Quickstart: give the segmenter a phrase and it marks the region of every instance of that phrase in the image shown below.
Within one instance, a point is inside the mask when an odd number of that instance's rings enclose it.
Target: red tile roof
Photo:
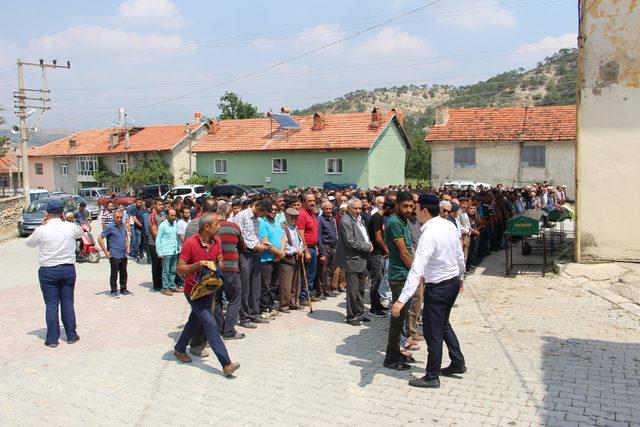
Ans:
[[[0,157],[0,174],[8,174],[10,169],[14,173],[18,171],[18,165],[16,156],[14,151],[10,149],[5,155]]]
[[[370,149],[374,143],[391,120],[397,121],[393,112],[384,112],[382,116],[380,127],[371,128],[371,113],[352,113],[325,115],[325,126],[319,130],[313,130],[314,119],[312,115],[291,117],[301,126],[301,130],[291,131],[281,130],[277,122],[270,123],[270,118],[225,120],[216,121],[213,126],[219,124],[219,128],[213,134],[207,133],[202,134],[193,148],[193,152],[203,153],[210,152],[270,151],[279,150],[332,150],[355,149]],[[406,138],[402,130],[403,139]],[[404,140],[408,147],[408,140]]]
[[[487,108],[472,108],[452,109],[448,110],[448,121],[443,125],[433,125],[424,141],[430,142],[447,141],[553,141],[576,140],[576,106],[550,106],[548,107]]]
[[[186,136],[185,125],[159,125],[145,127],[136,132],[131,132],[129,149],[125,149],[124,142],[121,137],[119,143],[112,149],[110,145],[110,135],[113,129],[109,128],[97,129],[82,131],[39,147],[34,148],[29,151],[29,157],[46,156],[102,155],[107,154],[158,151],[169,151]],[[201,123],[190,126],[192,130],[205,124]],[[75,148],[70,144],[70,140],[75,140]]]

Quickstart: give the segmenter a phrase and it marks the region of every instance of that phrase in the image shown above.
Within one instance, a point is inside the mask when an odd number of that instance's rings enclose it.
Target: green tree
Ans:
[[[429,127],[433,124],[435,117],[435,110],[431,108],[427,108],[423,113],[412,115],[408,115],[405,119],[404,128],[412,147],[408,152],[405,168],[405,175],[407,178],[416,179],[420,181],[428,181],[431,177],[431,146],[424,142]]]
[[[242,98],[233,92],[226,92],[220,99],[220,103],[217,105],[221,112],[220,119],[239,119],[263,117],[263,115],[259,113],[257,108],[251,104],[243,101]]]
[[[161,159],[147,159],[146,158],[137,162],[136,166],[128,170],[123,175],[117,175],[101,166],[98,171],[94,174],[94,178],[98,183],[121,187],[132,187],[152,184],[169,183],[173,183],[173,176],[170,170],[170,166]]]
[[[226,179],[218,177],[211,177],[198,175],[197,173],[194,173],[193,176],[186,181],[186,184],[193,185],[202,185],[209,190],[212,187],[219,184],[225,183]]]

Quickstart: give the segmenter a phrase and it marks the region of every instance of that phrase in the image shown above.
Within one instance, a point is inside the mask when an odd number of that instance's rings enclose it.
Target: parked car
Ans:
[[[92,220],[97,219],[99,215],[100,209],[97,204],[89,202],[82,197],[78,195],[74,195],[62,193],[58,197],[72,197],[75,201],[77,206],[84,202],[87,210],[90,214]]]
[[[117,204],[129,205],[135,201],[135,197],[125,193],[107,193],[102,197],[97,200],[97,206],[105,206],[111,201]]]
[[[212,187],[211,194],[212,196],[217,197],[224,196],[228,197],[249,196],[254,195],[259,193],[256,190],[242,185],[234,184],[220,184]]]
[[[356,189],[358,185],[351,183],[342,183],[324,182],[323,185],[323,189],[326,190],[335,191],[339,191],[344,190],[349,188]]]
[[[155,184],[151,185],[146,185],[138,189],[135,196],[145,199],[152,199],[157,197],[161,197],[165,194],[171,190],[171,185],[165,184]]]
[[[252,189],[263,195],[271,195],[276,194],[280,192],[280,190],[274,188],[264,187],[252,187]]]
[[[454,181],[444,182],[444,187],[449,187],[455,189],[471,189],[475,191],[478,191],[481,185],[485,190],[491,189],[491,185],[486,183],[474,181],[466,180],[458,180]]]
[[[62,199],[64,204],[64,212],[74,212],[77,208],[76,200],[72,197],[64,196],[61,197],[47,197],[34,200],[27,208],[23,210],[22,216],[17,225],[19,234],[21,237],[25,237],[33,233],[36,228],[41,225],[42,221],[46,215],[46,208],[49,201],[53,199]]]
[[[202,196],[207,196],[206,188],[202,185],[183,185],[175,187],[166,193],[164,194],[163,198],[175,198],[177,195],[183,198],[189,197],[194,200]]]
[[[110,189],[103,187],[90,187],[78,189],[77,194],[83,198],[88,201],[96,201],[100,198],[105,196]]]

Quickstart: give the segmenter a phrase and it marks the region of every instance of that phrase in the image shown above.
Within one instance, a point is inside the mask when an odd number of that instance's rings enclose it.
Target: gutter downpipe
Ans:
[[[577,263],[581,262],[581,239],[580,226],[582,206],[582,192],[580,179],[582,171],[581,166],[581,98],[584,81],[584,43],[586,39],[584,31],[585,22],[584,21],[584,12],[586,9],[586,0],[580,0],[578,4],[579,10],[579,21],[578,52],[576,100],[576,122],[575,169],[576,207],[575,238],[575,258]]]

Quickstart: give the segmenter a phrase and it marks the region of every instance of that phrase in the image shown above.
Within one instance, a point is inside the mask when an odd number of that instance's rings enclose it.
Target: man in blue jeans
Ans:
[[[46,216],[42,223],[26,241],[28,247],[38,247],[40,268],[38,274],[41,288],[46,308],[46,317],[47,331],[45,341],[46,346],[53,348],[58,346],[60,333],[58,310],[60,309],[68,344],[72,344],[78,341],[79,337],[76,331],[76,321],[74,307],[74,291],[76,275],[75,268],[75,259],[76,239],[81,238],[83,234],[82,228],[71,222],[62,221],[61,217],[64,209],[63,202],[58,199],[48,201]]]
[[[128,220],[133,222],[131,225],[130,256],[137,261],[141,261],[144,257],[142,250],[142,235],[144,224],[144,217],[143,210],[144,204],[142,198],[137,197],[135,203],[128,206],[126,210]]]
[[[229,377],[240,367],[239,363],[232,362],[222,339],[212,311],[212,305],[215,292],[196,299],[191,299],[191,293],[198,280],[198,273],[215,261],[219,266],[223,261],[221,240],[216,236],[219,230],[219,216],[212,213],[204,213],[199,219],[199,232],[186,240],[183,245],[178,264],[178,273],[185,276],[185,285],[184,292],[187,300],[191,307],[191,314],[174,348],[174,355],[181,363],[189,363],[193,360],[186,352],[187,345],[199,328],[202,326],[208,341],[219,362],[222,366],[224,375]]]
[[[177,288],[175,282],[177,260],[178,256],[178,241],[176,223],[176,209],[170,208],[167,212],[167,216],[166,221],[163,221],[158,228],[158,232],[155,240],[157,255],[161,259],[162,267],[162,294],[169,296],[176,292],[182,291]]]

